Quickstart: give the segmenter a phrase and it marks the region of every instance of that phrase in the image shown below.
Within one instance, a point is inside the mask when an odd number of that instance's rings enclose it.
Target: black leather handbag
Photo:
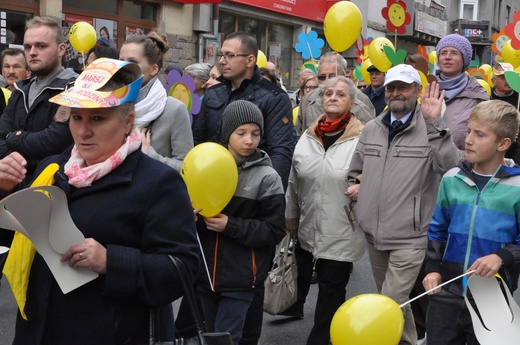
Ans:
[[[197,332],[196,339],[176,339],[172,342],[162,342],[156,341],[155,332],[155,320],[156,314],[153,309],[150,312],[150,334],[149,345],[190,345],[194,344],[201,345],[233,345],[233,341],[229,332],[212,333],[204,332],[202,319],[200,315],[195,296],[192,282],[187,277],[185,265],[181,260],[176,257],[169,255],[170,260],[172,261],[173,265],[177,272],[179,277],[184,277],[187,279],[180,279],[184,293],[183,297],[187,301],[196,326]]]

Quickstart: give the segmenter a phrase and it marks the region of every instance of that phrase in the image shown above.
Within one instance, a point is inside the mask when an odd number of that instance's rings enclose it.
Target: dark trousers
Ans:
[[[439,294],[429,295],[429,304],[426,321],[427,329],[427,345],[479,345],[474,334],[472,322],[470,314],[463,297],[452,294],[442,290]]]
[[[206,324],[206,330],[209,332],[230,332],[234,345],[238,345],[241,338],[245,320],[252,301],[254,296],[254,290],[227,292],[215,293],[200,293],[199,296],[202,303],[202,308],[204,312]]]
[[[313,269],[313,259],[314,261],[313,254],[301,248],[299,242],[297,242],[295,248],[295,252],[297,264],[298,273],[297,284],[297,300],[296,305],[303,310],[303,306],[306,300],[306,298],[310,289]]]
[[[241,345],[257,345],[261,334],[263,319],[263,303],[264,299],[265,291],[263,283],[258,285],[255,289],[255,293],[247,314],[245,322],[242,333],[242,337],[239,343]]]
[[[351,269],[353,265],[351,262],[342,262],[322,259],[318,259],[316,263],[316,270],[318,281],[319,292],[315,310],[314,325],[307,340],[307,345],[328,345],[330,340],[330,325],[333,317],[338,308],[345,302],[345,291],[350,275]]]

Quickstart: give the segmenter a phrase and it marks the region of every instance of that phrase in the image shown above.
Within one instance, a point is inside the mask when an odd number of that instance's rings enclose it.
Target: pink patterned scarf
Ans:
[[[134,129],[126,139],[124,144],[110,157],[106,161],[89,166],[86,166],[84,160],[81,156],[76,146],[73,147],[69,161],[65,164],[64,169],[65,174],[69,177],[69,184],[78,188],[89,187],[95,181],[106,175],[119,166],[125,159],[128,155],[139,149],[142,140],[140,132],[138,130]]]

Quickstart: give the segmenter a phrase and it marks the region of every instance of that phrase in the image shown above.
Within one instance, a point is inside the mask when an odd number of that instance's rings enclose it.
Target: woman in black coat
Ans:
[[[74,269],[90,269],[100,276],[64,295],[42,257],[37,253],[31,267],[25,312],[27,321],[18,313],[14,344],[148,344],[150,311],[155,310],[161,317],[157,333],[159,340],[173,340],[173,317],[171,303],[182,295],[180,279],[194,278],[198,267],[198,251],[193,212],[184,182],[176,171],[142,153],[140,149],[141,138],[139,132],[133,129],[133,105],[140,89],[141,71],[136,64],[108,59],[94,61],[78,78],[84,87],[77,84],[49,101],[70,107],[70,129],[76,145],[60,155],[47,158],[37,166],[36,176],[52,162],[59,165],[54,184],[65,192],[72,220],[85,237],[85,242],[74,245],[61,256],[61,261]],[[13,153],[0,167],[0,185],[5,191],[9,185],[5,166],[22,169],[25,163],[23,157]],[[178,277],[167,254],[179,257],[186,265],[189,277]],[[105,74],[105,80],[98,83],[92,76]],[[100,86],[107,92],[94,91]],[[12,187],[17,180],[11,177]]]

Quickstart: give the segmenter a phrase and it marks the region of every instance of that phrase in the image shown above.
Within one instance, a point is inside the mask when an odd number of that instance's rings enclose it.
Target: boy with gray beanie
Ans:
[[[206,269],[201,269],[197,285],[206,322],[206,332],[230,332],[235,345],[240,341],[247,313],[257,313],[261,321],[263,312],[262,307],[251,303],[256,291],[263,291],[264,282],[270,269],[275,247],[285,235],[285,198],[281,178],[273,168],[268,154],[257,148],[263,133],[263,117],[259,108],[250,101],[238,100],[229,104],[223,112],[222,134],[228,149],[236,161],[238,169],[238,181],[235,193],[231,200],[221,213],[211,218],[198,217],[197,228],[213,286],[209,285]]]

